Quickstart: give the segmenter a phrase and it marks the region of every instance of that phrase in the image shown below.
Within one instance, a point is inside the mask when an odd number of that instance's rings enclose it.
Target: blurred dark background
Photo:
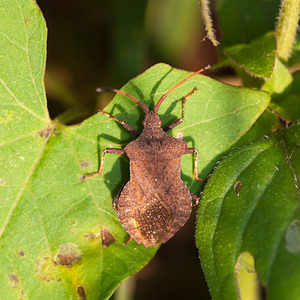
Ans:
[[[111,96],[96,93],[95,88],[100,86],[120,88],[129,80],[160,61],[189,71],[195,71],[208,64],[214,65],[217,61],[216,50],[205,37],[204,27],[202,22],[200,8],[196,0],[191,1],[173,0],[113,0],[109,1],[99,0],[37,0],[46,20],[48,31],[48,47],[46,77],[45,81],[49,108],[51,119],[59,116],[62,122],[69,124],[80,122],[96,112],[98,107],[102,108],[106,106]],[[202,272],[194,239],[195,227],[195,209],[188,223],[169,241],[160,248],[156,256],[146,267],[127,282],[124,289],[130,294],[129,289],[133,288],[132,297],[122,298],[121,293],[112,296],[116,299],[169,299],[175,300],[188,299],[211,299]]]

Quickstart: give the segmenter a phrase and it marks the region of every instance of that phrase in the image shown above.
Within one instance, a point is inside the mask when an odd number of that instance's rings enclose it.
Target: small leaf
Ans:
[[[291,74],[287,68],[282,64],[278,58],[276,58],[275,62],[275,66],[270,79],[266,81],[262,89],[272,94],[276,93],[278,94],[282,94],[287,87],[292,83],[293,79]]]
[[[261,282],[266,288],[269,299],[298,299],[300,295],[299,291],[300,269],[300,258],[296,243],[291,240],[298,240],[298,230],[296,225],[300,219],[300,211],[299,207],[300,199],[299,183],[300,173],[300,151],[299,146],[300,128],[299,123],[286,130],[279,130],[273,138],[259,142],[235,151],[221,162],[207,184],[199,209],[196,238],[199,249],[202,264],[213,299],[237,299],[237,289],[234,271],[238,256],[244,252],[249,252],[255,260],[255,268]],[[238,195],[234,189],[238,181],[241,185]]]
[[[275,37],[272,31],[263,36],[253,40],[250,44],[241,44],[235,45],[225,49],[225,53],[229,56],[232,61],[249,74],[263,79],[269,79],[272,74],[275,62],[275,56],[276,44]]]
[[[282,93],[280,94],[273,94],[272,97],[272,101],[270,104],[270,108],[271,108],[279,113],[286,118],[291,121],[295,121],[300,118],[300,88],[299,90],[300,84],[300,73],[299,71],[292,74],[292,80],[293,80],[289,87]],[[285,73],[283,70],[283,74]]]

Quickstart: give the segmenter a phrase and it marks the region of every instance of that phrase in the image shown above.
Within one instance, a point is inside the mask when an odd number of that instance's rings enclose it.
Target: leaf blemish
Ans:
[[[291,253],[294,254],[296,254],[300,252],[300,221],[298,220],[293,220],[290,224],[287,230],[285,235],[286,245],[286,250]]]
[[[237,195],[238,197],[243,187],[241,182],[239,181],[237,181],[234,186],[234,190]]]
[[[66,243],[68,244],[64,244],[60,245],[58,252],[55,258],[55,261],[57,265],[63,265],[69,267],[71,267],[76,263],[80,262],[82,253],[81,252],[81,251],[77,245],[70,243]]]
[[[84,235],[84,238],[88,240],[94,240],[96,237],[97,236],[93,233],[88,233]]]
[[[24,256],[24,251],[23,250],[19,250],[18,253],[19,256]]]
[[[90,164],[90,162],[88,161],[81,161],[80,164],[82,167],[88,167]]]
[[[79,295],[80,299],[85,300],[86,300],[86,296],[84,288],[82,286],[78,286],[77,289],[77,294]]]
[[[48,127],[39,131],[38,130],[38,134],[40,135],[40,137],[47,139],[48,139],[54,130],[55,129],[55,125],[54,124],[50,124]]]
[[[184,139],[184,135],[182,133],[178,132],[176,135],[176,138],[182,140]]]
[[[36,261],[35,271],[38,276],[41,280],[49,282],[52,281],[60,281],[60,279],[57,273],[56,266],[52,259],[50,257],[44,256]]]
[[[115,242],[115,238],[114,237],[110,232],[105,226],[102,226],[101,230],[101,234],[102,244],[104,247],[108,247],[109,246]]]
[[[4,179],[2,178],[0,178],[0,185],[5,185],[6,184]]]
[[[18,282],[19,284],[20,279],[17,277],[15,273],[11,273],[13,274],[10,274],[9,279],[9,280],[12,284],[14,289],[15,287],[16,289]]]

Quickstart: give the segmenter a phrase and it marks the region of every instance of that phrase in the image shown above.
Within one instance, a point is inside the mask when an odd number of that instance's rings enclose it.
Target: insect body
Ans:
[[[168,94],[184,82],[201,71],[192,74],[180,82],[160,98],[155,106],[154,111],[150,111],[146,105],[130,95],[122,91],[118,90],[99,89],[99,91],[111,91],[123,94],[129,97],[138,103],[143,109],[145,113],[144,126],[143,132],[139,135],[129,124],[101,111],[105,115],[115,120],[120,123],[128,130],[138,138],[131,142],[123,149],[107,148],[102,153],[101,162],[99,172],[84,176],[84,178],[96,176],[102,173],[103,167],[104,157],[106,153],[118,154],[126,154],[130,160],[130,179],[114,199],[113,206],[118,213],[121,224],[133,239],[139,243],[143,243],[146,247],[151,246],[156,246],[161,242],[165,242],[173,236],[185,223],[190,215],[193,202],[198,203],[199,198],[191,192],[188,189],[180,177],[181,165],[181,156],[185,154],[195,153],[194,179],[204,181],[197,174],[197,167],[198,151],[194,148],[188,148],[184,141],[169,136],[166,132],[178,125],[184,120],[184,107],[186,100],[197,90],[195,90],[184,98],[182,104],[182,114],[181,118],[164,128],[161,128],[161,121],[158,115],[158,109]]]

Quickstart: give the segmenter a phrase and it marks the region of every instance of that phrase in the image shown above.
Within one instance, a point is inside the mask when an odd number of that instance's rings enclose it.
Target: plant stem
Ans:
[[[286,62],[292,53],[293,45],[297,31],[299,15],[300,11],[300,0],[282,0],[276,31],[277,46],[278,56]]]
[[[211,13],[209,0],[200,0],[199,2],[201,9],[202,16],[203,18],[207,33],[207,35],[215,47],[216,46],[219,44],[219,43],[216,38],[215,31],[213,25],[213,21],[211,17]]]

